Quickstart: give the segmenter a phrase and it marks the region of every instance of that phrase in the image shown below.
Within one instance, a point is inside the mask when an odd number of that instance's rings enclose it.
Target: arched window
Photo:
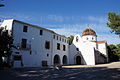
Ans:
[[[76,38],[76,42],[78,42],[78,35]]]
[[[94,40],[93,36],[92,39],[93,40]]]
[[[77,51],[79,51],[79,48],[76,48]]]

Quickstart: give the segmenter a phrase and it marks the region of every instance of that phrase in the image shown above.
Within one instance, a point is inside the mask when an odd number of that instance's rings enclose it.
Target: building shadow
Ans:
[[[0,71],[0,79],[3,80],[57,80],[55,79],[60,80],[120,80],[120,68],[115,68],[99,67],[85,67],[83,68],[63,68],[59,70],[57,70],[53,68],[22,68],[12,69]]]

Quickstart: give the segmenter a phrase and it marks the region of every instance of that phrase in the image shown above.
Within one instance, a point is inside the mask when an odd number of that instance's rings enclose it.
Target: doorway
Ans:
[[[67,63],[67,56],[65,54],[63,57],[62,63],[63,61],[63,65],[66,65]]]
[[[54,65],[56,65],[60,64],[60,59],[59,55],[55,55],[54,58]]]
[[[76,58],[76,65],[81,65],[81,58],[82,57],[78,56]]]

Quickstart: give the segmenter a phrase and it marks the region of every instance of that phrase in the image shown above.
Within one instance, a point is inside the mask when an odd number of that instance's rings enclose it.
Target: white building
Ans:
[[[6,29],[10,31],[12,35],[14,40],[13,41],[13,46],[14,44],[17,48],[16,49],[14,48],[13,47],[12,52],[13,50],[11,58],[13,66],[16,67],[33,67],[46,66],[50,66],[56,64],[67,64],[68,62],[68,42],[67,38],[56,33],[50,30],[40,27],[26,23],[16,20],[11,19],[9,20],[4,20],[4,21],[1,26],[2,27],[6,27]]]
[[[95,32],[96,31],[91,30],[93,29],[88,28],[84,30],[81,37],[79,34],[75,35],[73,41],[72,45],[70,45],[69,60],[70,64],[77,64],[81,65],[79,64],[90,65],[94,65],[98,63],[104,63],[108,61],[107,48],[107,41],[97,41],[97,36]]]
[[[107,54],[106,41],[97,41],[97,36],[95,32],[93,30],[89,28],[85,30],[82,35],[83,36],[77,35],[74,36],[73,44],[69,46],[67,37],[63,36],[58,34],[53,31],[47,29],[34,25],[29,24],[24,22],[12,19],[8,19],[10,20],[4,20],[4,21],[1,26],[1,27],[5,27],[11,34],[13,38],[13,45],[17,47],[16,48],[12,48],[11,62],[14,68],[15,67],[37,67],[48,66],[52,66],[58,64],[64,65],[69,64],[79,64],[94,65],[97,63],[101,63],[105,62]],[[89,31],[87,32],[86,30],[87,30]],[[102,55],[103,54],[105,55]]]

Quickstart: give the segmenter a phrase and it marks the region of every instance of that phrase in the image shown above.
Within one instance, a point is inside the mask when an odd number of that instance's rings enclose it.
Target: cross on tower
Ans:
[[[88,28],[91,28],[89,26],[91,25],[87,24]]]

